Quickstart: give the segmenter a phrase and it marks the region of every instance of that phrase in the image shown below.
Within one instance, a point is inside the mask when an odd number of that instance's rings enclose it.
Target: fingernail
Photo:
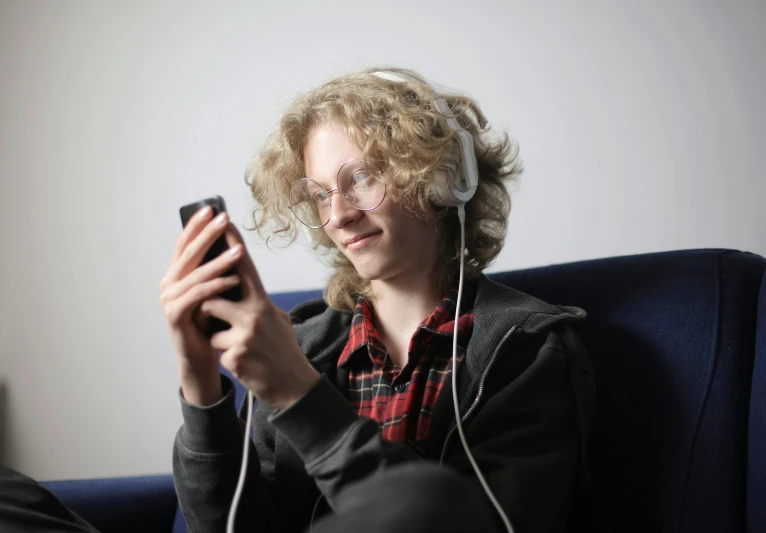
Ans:
[[[242,248],[241,245],[237,244],[230,250],[230,254],[233,256],[238,256],[241,251]]]
[[[215,222],[220,225],[224,224],[226,222],[227,216],[225,212],[222,212],[216,217]]]
[[[206,206],[200,210],[199,218],[203,219],[206,218],[212,214],[212,209],[210,206]]]

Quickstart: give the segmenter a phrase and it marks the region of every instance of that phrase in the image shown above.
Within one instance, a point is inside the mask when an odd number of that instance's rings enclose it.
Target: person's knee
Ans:
[[[484,514],[490,510],[477,482],[452,468],[447,466],[442,466],[432,463],[425,463],[411,469],[410,473],[412,486],[410,493],[422,495],[426,501],[435,505],[437,510],[443,512],[445,506],[451,507],[457,512]]]
[[[63,504],[55,495],[32,478],[10,468],[0,467],[0,531],[61,531],[89,533],[97,533],[96,529]]]
[[[15,470],[5,467],[0,467],[0,501],[11,500],[15,500],[23,501],[24,498],[28,498],[30,494],[35,494],[42,489],[38,482],[27,476]]]
[[[406,524],[410,531],[442,530],[447,531],[473,531],[480,525],[482,531],[490,531],[494,528],[491,510],[479,487],[465,476],[449,467],[442,467],[432,462],[411,462],[390,467],[383,472],[347,487],[338,495],[336,512],[342,515],[359,517],[367,515],[393,527]]]
[[[427,496],[429,500],[436,500],[442,502],[450,502],[456,499],[462,501],[466,493],[474,494],[476,489],[463,475],[451,468],[427,461],[407,464],[392,468],[387,474],[396,485],[409,493]]]

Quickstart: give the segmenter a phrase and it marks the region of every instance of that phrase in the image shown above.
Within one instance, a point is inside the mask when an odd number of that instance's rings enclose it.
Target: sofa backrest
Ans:
[[[582,330],[597,376],[597,406],[589,452],[593,484],[594,519],[597,531],[635,531],[712,532],[745,530],[748,415],[755,344],[758,297],[766,262],[761,256],[728,250],[691,250],[603,259],[497,274],[493,278],[551,303],[580,306],[590,314]]]
[[[763,533],[766,529],[766,274],[763,276],[758,303],[758,314],[756,330],[756,349],[752,383],[749,423],[748,454],[748,503],[747,507],[748,525],[747,533]]]

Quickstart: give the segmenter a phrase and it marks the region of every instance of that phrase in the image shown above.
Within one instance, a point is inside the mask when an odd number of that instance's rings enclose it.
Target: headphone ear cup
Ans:
[[[454,203],[456,199],[452,193],[447,172],[442,170],[434,172],[434,175],[431,190],[429,196],[429,200],[435,205],[445,207],[459,205]]]
[[[429,196],[429,200],[435,205],[445,207],[455,207],[465,205],[468,201],[459,199],[456,195],[455,179],[459,171],[454,164],[449,164],[449,171],[435,171],[432,186]]]

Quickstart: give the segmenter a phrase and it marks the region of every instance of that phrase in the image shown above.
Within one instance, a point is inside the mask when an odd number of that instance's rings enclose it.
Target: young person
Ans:
[[[593,377],[589,360],[572,327],[586,316],[579,308],[553,306],[491,281],[481,272],[501,251],[511,203],[506,187],[522,171],[516,149],[506,135],[490,138],[487,121],[474,100],[438,92],[413,71],[371,69],[339,77],[299,97],[283,115],[278,127],[248,171],[247,181],[257,205],[252,228],[260,233],[295,238],[298,231],[308,230],[316,248],[328,250],[335,270],[320,300],[305,303],[284,314],[269,298],[237,228],[223,214],[211,220],[210,212],[199,212],[181,233],[170,266],[160,285],[162,302],[179,364],[183,421],[174,444],[173,471],[181,507],[191,533],[224,531],[243,458],[245,404],[236,413],[233,382],[219,372],[219,361],[258,399],[244,487],[237,512],[236,531],[503,531],[504,525],[481,486],[456,432],[452,396],[457,393],[467,444],[492,493],[517,532],[568,530],[585,472],[585,442],[593,410]],[[465,206],[465,250],[461,244],[458,210],[435,202],[436,179],[454,178],[461,165],[451,118],[471,134],[480,179],[474,196]],[[223,234],[233,251],[200,266],[208,247]],[[208,337],[202,332],[210,316],[226,321],[231,328]],[[461,254],[465,262],[465,280],[459,313],[455,316]],[[235,303],[216,296],[239,284],[243,299]],[[453,363],[457,366],[457,391],[451,385]],[[457,352],[453,362],[453,332],[457,330]],[[239,275],[221,277],[233,265]]]

